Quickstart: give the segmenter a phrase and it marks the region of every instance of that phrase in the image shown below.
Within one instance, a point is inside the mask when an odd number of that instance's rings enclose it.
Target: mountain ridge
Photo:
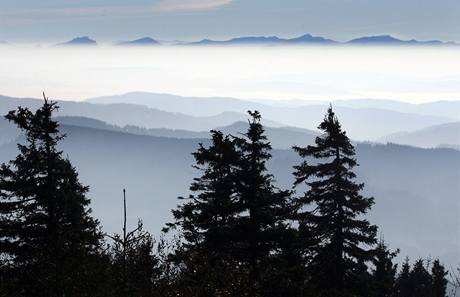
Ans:
[[[363,36],[358,37],[345,41],[339,41],[321,36],[317,36],[307,33],[300,36],[289,38],[284,38],[273,35],[271,36],[256,35],[250,36],[240,36],[222,40],[217,40],[206,38],[201,40],[185,42],[181,41],[169,42],[161,42],[148,36],[138,39],[118,42],[114,45],[130,45],[134,46],[155,45],[210,46],[217,45],[225,46],[234,45],[340,45],[344,46],[349,45],[358,45],[397,46],[458,46],[459,44],[454,41],[428,40],[406,39],[398,38],[388,34]],[[57,45],[97,45],[97,42],[87,36],[81,36]]]

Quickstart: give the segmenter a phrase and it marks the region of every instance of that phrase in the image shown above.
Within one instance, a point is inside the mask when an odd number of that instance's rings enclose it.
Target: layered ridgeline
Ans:
[[[95,215],[101,220],[105,229],[112,232],[119,228],[119,218],[116,213],[121,214],[120,195],[121,188],[126,187],[129,191],[130,224],[135,224],[137,217],[142,218],[147,228],[157,235],[164,223],[170,220],[170,211],[178,202],[175,197],[188,193],[187,185],[198,172],[191,167],[193,160],[191,153],[198,147],[198,143],[209,143],[210,132],[163,129],[145,129],[132,126],[123,128],[90,118],[72,117],[57,117],[62,124],[61,130],[69,136],[60,145],[76,166],[84,183],[90,185],[90,194]],[[402,250],[401,256],[408,255],[412,257],[438,255],[445,261],[456,261],[460,255],[457,237],[451,234],[460,234],[458,220],[460,187],[458,183],[460,176],[460,152],[452,149],[424,149],[405,146],[358,143],[356,148],[360,166],[356,169],[358,180],[366,183],[365,194],[376,198],[376,204],[369,214],[373,222],[377,224],[387,240]],[[299,162],[298,156],[289,148],[293,145],[310,145],[319,132],[295,128],[276,128],[266,127],[266,134],[275,150],[268,166],[275,176],[276,183],[284,188],[290,188],[293,182],[293,166]],[[0,151],[0,160],[5,161],[15,157],[16,147],[13,141],[17,136],[18,130],[2,121],[0,128],[5,141]],[[218,128],[225,133],[237,135],[247,129],[247,121]],[[38,106],[40,101],[20,101]],[[104,106],[87,104],[88,108],[94,105],[102,110]],[[78,107],[80,103],[66,103]]]
[[[321,115],[327,103],[323,102],[297,101],[278,102],[266,101],[262,103],[255,101],[248,101],[229,98],[202,98],[182,97],[162,94],[140,93],[131,93],[124,95],[91,99],[86,102],[73,102],[63,101],[57,116],[81,116],[101,120],[109,124],[120,126],[137,126],[142,128],[186,130],[197,132],[204,132],[212,128],[227,126],[239,121],[246,122],[245,114],[247,110],[259,110],[264,116],[263,125],[274,127],[291,126],[311,130],[316,130],[317,123],[322,120]],[[410,132],[438,125],[456,122],[460,120],[459,108],[460,103],[456,101],[442,101],[425,104],[409,104],[395,101],[381,100],[334,101],[335,109],[341,117],[342,124],[352,139],[362,141],[378,141],[391,134],[402,132]],[[35,108],[41,103],[37,100],[0,97],[0,112],[5,113],[19,105]],[[456,143],[434,143],[438,145],[454,144]]]
[[[313,144],[296,146],[294,150],[272,150],[258,111],[250,112],[247,128],[238,135],[226,135],[218,131],[211,132],[212,138],[199,144],[194,140],[154,137],[93,128],[74,125],[60,126],[50,117],[56,106],[45,99],[45,104],[34,112],[21,108],[8,114],[7,119],[21,129],[25,137],[18,137],[19,146],[6,145],[1,149],[4,158],[14,160],[3,164],[0,171],[1,264],[1,295],[38,296],[216,296],[346,296],[442,296],[446,295],[447,273],[440,261],[416,260],[412,266],[406,261],[399,271],[394,261],[399,252],[388,247],[394,245],[393,232],[387,223],[379,231],[388,239],[377,241],[377,216],[368,216],[374,206],[383,203],[384,193],[368,193],[357,176],[364,176],[366,183],[372,183],[371,171],[381,173],[382,164],[370,164],[365,155],[377,148],[386,165],[403,166],[390,171],[408,190],[410,182],[403,179],[412,176],[403,169],[418,170],[417,182],[435,189],[439,198],[441,186],[423,180],[423,168],[429,167],[432,172],[450,174],[441,158],[435,160],[444,170],[428,166],[427,156],[413,160],[414,154],[437,151],[452,164],[459,160],[458,151],[445,149],[416,151],[408,146],[411,155],[396,156],[395,152],[404,153],[405,147],[359,145],[356,151],[331,108],[319,127],[322,131]],[[86,188],[72,164],[79,164],[82,174],[95,183],[105,180],[104,189],[116,191],[117,185],[126,185],[131,177],[138,185],[128,185],[136,198],[139,190],[149,197],[143,213],[135,207],[137,199],[130,199],[130,212],[145,218],[158,218],[161,214],[160,192],[161,188],[176,192],[190,192],[180,186],[190,184],[191,195],[176,201],[177,206],[171,206],[174,215],[155,225],[179,231],[180,241],[159,241],[158,246],[140,222],[136,229],[126,229],[126,207],[122,234],[111,236],[108,247],[103,243],[98,221],[93,219]],[[414,222],[426,237],[444,245],[434,247],[437,255],[447,244],[442,233],[455,234],[455,230],[436,230],[438,234],[428,234],[430,229],[422,224],[424,220],[436,229],[436,218],[416,220],[407,214],[417,206],[429,211],[440,206],[435,203],[428,206],[413,200],[407,209],[401,202],[409,195],[405,193],[384,212],[385,217],[397,222],[397,208],[405,211],[399,224]],[[102,198],[118,196],[107,193],[93,199],[93,205],[114,215],[113,202]],[[182,184],[173,182],[186,171],[184,163],[195,164]],[[370,171],[356,171],[357,159],[367,161]],[[387,188],[397,184],[391,178],[379,176]],[[417,239],[420,245],[430,249],[414,234],[404,234],[405,238]],[[445,212],[438,217],[443,226],[450,214]],[[445,178],[443,182],[444,189],[456,188]],[[295,181],[295,185],[303,185],[300,191],[288,190]],[[63,131],[68,133],[68,140],[58,147],[64,137]],[[381,153],[381,149],[391,152],[391,158]],[[150,189],[140,189],[141,185],[154,186]],[[94,147],[102,150],[95,155]]]
[[[459,233],[454,224],[448,229],[448,220],[458,215],[458,201],[450,199],[457,194],[447,193],[447,199],[440,200],[447,191],[458,191],[459,151],[447,149],[426,150],[392,145],[358,145],[356,151],[330,106],[319,128],[322,132],[311,145],[299,145],[293,150],[272,150],[258,111],[250,112],[246,129],[237,135],[227,135],[213,130],[211,140],[179,139],[127,134],[119,131],[91,128],[87,118],[85,127],[70,125],[60,127],[51,117],[57,106],[46,100],[35,113],[21,107],[6,117],[25,134],[18,138],[20,145],[6,144],[1,151],[5,162],[0,171],[1,272],[1,293],[8,296],[14,291],[21,296],[178,296],[287,296],[379,296],[383,293],[398,296],[445,296],[448,274],[440,261],[420,260],[419,253],[441,255],[443,261],[450,263],[448,246],[454,246],[453,259],[458,259],[456,244],[445,239]],[[177,229],[182,241],[160,241],[154,250],[154,240],[141,223],[131,232],[126,230],[126,208],[122,235],[111,236],[110,246],[105,246],[99,226],[90,209],[88,190],[80,180],[74,165],[78,166],[83,182],[105,186],[91,192],[96,217],[114,217],[116,200],[117,184],[131,188],[130,212],[145,219],[162,217],[162,191],[193,193],[184,200],[171,199],[174,218],[169,217],[149,227],[151,231],[160,226]],[[419,259],[412,265],[406,262],[399,272],[393,261],[400,251],[390,249],[398,240],[398,234],[405,239],[401,246],[404,253]],[[414,176],[418,188],[429,195],[427,201],[405,192],[398,196],[398,190],[412,190]],[[421,230],[425,239],[438,244],[434,247],[419,237],[415,230],[402,229],[403,225]],[[369,214],[387,202],[390,209],[380,210],[383,217]],[[390,191],[392,200],[376,187],[377,181],[384,183],[381,187]],[[142,212],[135,207],[142,196],[147,198]],[[377,241],[377,222],[383,218],[379,231],[386,239]],[[418,251],[410,250],[407,239],[416,241]],[[304,185],[299,191],[289,190],[293,184]],[[393,231],[388,220],[398,223]],[[443,184],[436,184],[434,172]],[[357,160],[364,166],[356,171]],[[62,131],[69,135],[64,143]],[[184,181],[176,182],[182,176]]]
[[[115,45],[132,46],[183,45],[181,46],[310,46],[314,45],[319,46],[335,46],[339,45],[346,46],[427,46],[458,46],[458,43],[452,42],[447,42],[439,40],[405,40],[389,35],[364,36],[355,38],[348,41],[342,42],[320,36],[314,36],[310,34],[305,34],[300,36],[291,38],[286,38],[275,36],[243,36],[225,40],[219,40],[205,39],[197,41],[186,42],[182,41],[158,41],[151,37],[144,37],[133,40],[124,41],[115,43]],[[57,45],[75,46],[90,45],[97,45],[96,41],[87,36],[77,37],[71,40]]]

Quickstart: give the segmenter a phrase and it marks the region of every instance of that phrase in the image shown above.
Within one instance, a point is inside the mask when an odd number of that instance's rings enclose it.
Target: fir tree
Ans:
[[[448,281],[447,279],[448,271],[445,270],[444,266],[440,263],[439,259],[436,259],[433,263],[431,271],[432,281],[432,297],[445,297],[446,295],[447,285]]]
[[[382,238],[378,244],[373,262],[374,268],[372,272],[372,286],[373,292],[372,296],[379,297],[391,297],[395,295],[395,284],[397,269],[397,264],[393,264],[393,260],[397,255],[399,251],[397,250],[393,252],[389,250],[386,244]]]
[[[409,263],[409,259],[410,258],[406,257],[403,263],[401,270],[398,275],[396,279],[396,296],[401,297],[408,297],[412,296],[413,292],[413,285],[410,278],[411,268]]]
[[[274,185],[274,178],[267,170],[267,163],[271,156],[271,147],[261,123],[261,114],[257,111],[249,112],[250,118],[248,131],[236,139],[238,149],[242,155],[237,178],[237,190],[239,197],[239,203],[242,212],[238,218],[238,222],[241,260],[248,264],[249,274],[249,296],[253,297],[263,295],[264,281],[264,277],[268,276],[267,271],[274,272],[270,262],[278,256],[283,241],[288,240],[291,231],[288,222],[291,216],[290,191],[279,191]]]
[[[201,144],[198,150],[193,154],[196,160],[195,168],[201,171],[202,175],[194,179],[189,189],[194,193],[185,199],[180,198],[186,201],[173,212],[175,223],[168,224],[168,228],[179,227],[185,242],[175,253],[175,260],[185,265],[186,269],[182,281],[186,282],[181,286],[188,288],[187,294],[193,296],[227,296],[243,290],[238,274],[239,268],[235,260],[235,221],[240,211],[236,189],[236,178],[237,170],[240,160],[240,155],[236,149],[234,140],[218,131],[211,131],[212,137],[211,145],[207,147]]]
[[[95,289],[91,294],[96,295],[96,285],[91,281],[95,278],[91,273],[96,270],[91,264],[96,262],[102,236],[98,229],[98,222],[91,218],[89,205],[90,201],[86,196],[88,189],[79,182],[77,172],[68,159],[64,158],[57,146],[64,136],[59,133],[58,123],[52,119],[53,112],[58,108],[55,102],[50,102],[46,97],[43,106],[35,112],[22,108],[9,112],[6,118],[18,126],[24,134],[26,143],[18,145],[19,155],[7,164],[3,164],[0,169],[1,217],[1,252],[10,262],[10,272],[16,276],[15,293],[19,296],[45,296],[49,297],[74,296],[87,296],[90,289]]]
[[[432,280],[431,276],[424,263],[425,261],[422,259],[418,259],[414,264],[410,273],[410,280],[413,288],[412,297],[426,297],[431,296],[431,288]]]
[[[357,294],[350,285],[355,277],[353,271],[361,271],[358,266],[362,263],[372,259],[373,251],[364,247],[374,245],[376,241],[376,226],[370,224],[366,219],[362,218],[368,211],[374,203],[373,198],[365,198],[360,193],[364,185],[354,182],[356,175],[352,170],[357,165],[354,148],[340,124],[330,106],[323,122],[318,127],[325,133],[315,139],[315,145],[303,148],[294,146],[295,151],[303,158],[312,157],[317,160],[310,163],[306,160],[300,165],[295,167],[296,186],[304,182],[309,186],[309,190],[298,201],[302,208],[299,214],[300,223],[312,226],[313,237],[317,240],[311,249],[314,255],[309,267],[311,272],[311,284],[315,289],[317,296],[352,296]]]
[[[160,273],[159,268],[159,258],[153,253],[154,241],[152,236],[147,232],[143,230],[143,226],[140,220],[138,226],[128,234],[125,241],[119,234],[113,237],[114,242],[111,248],[112,266],[113,274],[112,278],[113,284],[112,288],[115,292],[114,296],[126,297],[153,296],[155,287],[155,281]]]

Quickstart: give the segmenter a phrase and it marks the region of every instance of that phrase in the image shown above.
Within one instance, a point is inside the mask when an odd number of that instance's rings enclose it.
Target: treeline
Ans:
[[[126,296],[138,297],[153,296],[220,297],[230,296],[401,297],[446,297],[447,272],[440,262],[419,259],[411,266],[408,259],[399,267],[393,262],[399,250],[391,250],[383,239],[377,240],[377,227],[365,218],[374,203],[374,198],[360,195],[364,185],[356,182],[353,169],[357,164],[354,148],[330,106],[319,128],[322,132],[313,145],[293,148],[303,161],[294,168],[295,184],[292,189],[284,190],[277,188],[273,177],[266,168],[271,156],[271,147],[260,122],[261,116],[257,111],[249,112],[248,130],[240,135],[225,135],[219,131],[211,131],[212,139],[209,146],[201,145],[194,154],[196,161],[195,167],[201,174],[191,182],[189,196],[180,198],[182,203],[173,211],[174,221],[164,227],[170,239],[155,239],[143,229],[142,222],[133,230],[126,230],[126,223],[121,233],[112,237],[104,234],[98,221],[91,216],[90,201],[87,196],[88,188],[80,183],[76,169],[57,147],[64,136],[59,131],[59,124],[51,118],[58,105],[45,99],[43,106],[34,112],[21,107],[5,116],[23,131],[26,140],[18,145],[19,153],[16,158],[0,167],[0,296],[42,297]]]

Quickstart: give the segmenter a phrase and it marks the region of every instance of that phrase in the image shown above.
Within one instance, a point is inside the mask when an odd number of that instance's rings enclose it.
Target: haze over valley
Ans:
[[[90,185],[93,210],[107,231],[114,232],[119,229],[121,208],[121,188],[128,189],[129,222],[132,226],[140,217],[151,231],[158,235],[162,226],[172,219],[170,210],[179,203],[176,197],[188,195],[188,183],[199,173],[192,168],[193,160],[191,153],[197,149],[199,143],[209,144],[209,130],[218,129],[236,136],[247,129],[246,110],[256,109],[261,111],[269,138],[275,150],[270,165],[279,186],[288,189],[292,187],[292,166],[300,161],[291,149],[292,145],[311,145],[319,132],[316,127],[329,103],[325,102],[259,102],[227,98],[190,98],[161,94],[136,92],[123,95],[89,99],[84,101],[59,101],[60,109],[56,116],[67,136],[61,147],[78,169],[83,183]],[[458,215],[460,208],[460,150],[458,101],[445,101],[422,104],[413,104],[384,100],[361,100],[357,101],[336,101],[332,103],[340,120],[357,147],[357,155],[360,165],[357,172],[359,180],[366,183],[366,194],[376,197],[376,204],[369,217],[381,227],[380,231],[390,243],[401,248],[403,256],[417,257],[436,253],[444,261],[454,261],[460,257],[457,238],[460,234]],[[0,159],[5,162],[16,155],[15,141],[21,140],[20,132],[3,119],[0,123],[1,138]],[[42,100],[0,97],[0,112],[4,114],[18,106],[36,109],[42,104]],[[409,213],[412,220],[406,220]]]

